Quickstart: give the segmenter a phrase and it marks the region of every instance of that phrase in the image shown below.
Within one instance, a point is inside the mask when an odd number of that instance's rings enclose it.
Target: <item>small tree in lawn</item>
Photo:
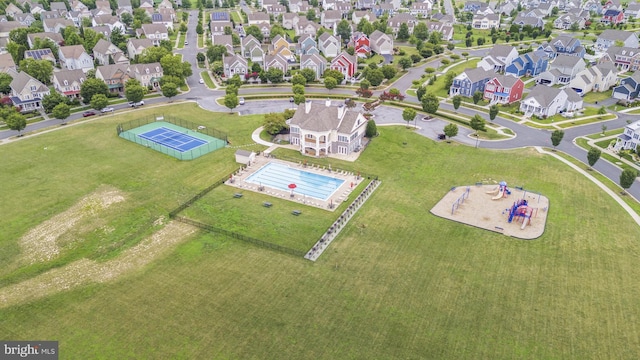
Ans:
[[[337,81],[335,78],[331,77],[326,77],[324,81],[325,87],[329,90],[331,90],[337,87]]]
[[[554,150],[555,152],[555,148],[559,145],[562,140],[564,136],[564,131],[560,130],[555,130],[551,135],[551,139],[552,145],[554,146]]]
[[[369,120],[366,127],[365,134],[366,137],[371,138],[375,137],[377,134],[377,126],[374,120]]]
[[[446,136],[450,139],[458,134],[458,126],[455,124],[449,123],[451,124],[446,125],[443,130],[445,135]]]
[[[166,82],[161,86],[162,94],[169,99],[169,102],[172,102],[171,98],[177,95],[178,91],[177,87],[174,83],[170,82]]]
[[[92,107],[93,108],[98,111],[100,111],[106,107],[108,106],[108,97],[103,94],[95,94],[91,99],[90,103]]]
[[[411,67],[413,63],[411,59],[407,57],[403,57],[398,62],[402,69],[405,70]]]
[[[4,119],[5,124],[12,130],[18,131],[18,137],[22,136],[21,131],[25,129],[27,124],[25,116],[15,111],[10,112]]]
[[[626,194],[626,190],[630,188],[633,184],[638,175],[638,172],[634,169],[627,168],[622,171],[622,172],[620,176],[620,185],[624,190],[622,193],[623,195]]]
[[[473,102],[474,104],[478,104],[481,99],[482,101],[483,95],[483,93],[479,91],[475,91],[473,95]]]
[[[426,87],[424,86],[420,86],[416,91],[416,95],[418,99],[418,101],[422,101],[422,99],[426,93]]]
[[[140,102],[143,98],[146,92],[146,88],[140,85],[140,82],[134,79],[129,79],[125,85],[125,96],[128,101],[134,103],[134,104]]]
[[[601,151],[598,149],[594,147],[592,147],[588,152],[587,156],[588,158],[588,162],[590,166],[591,169],[599,159],[601,155]]]
[[[416,110],[415,110],[411,108],[405,108],[403,111],[402,115],[403,119],[407,122],[407,127],[411,121],[415,119],[417,114]]]
[[[224,105],[232,111],[235,107],[237,107],[239,102],[238,97],[237,95],[233,93],[228,93],[230,94],[225,95],[224,101]]]
[[[61,125],[62,125],[66,124],[65,119],[69,117],[70,115],[70,106],[64,103],[60,103],[53,108],[52,114],[54,118],[62,120],[61,121]]]
[[[462,97],[459,95],[455,95],[452,99],[454,109],[457,110],[458,110],[460,106],[462,101]]]
[[[478,135],[478,131],[484,131],[485,129],[485,125],[486,125],[485,121],[480,115],[476,114],[471,118],[470,123],[471,128],[476,131],[476,138]]]
[[[606,108],[603,106],[599,108],[598,113],[598,114],[602,115],[606,114]]]
[[[304,94],[294,94],[293,99],[294,97],[294,102],[297,106],[298,105],[305,102],[306,100],[306,98]]]
[[[607,126],[605,125],[602,125],[601,127],[603,137],[604,136],[607,129]]]
[[[276,135],[282,131],[282,130],[287,128],[286,120],[283,114],[277,113],[269,113],[265,115],[263,126],[265,131],[271,135]]]
[[[495,119],[499,112],[499,109],[497,105],[492,105],[489,109],[489,117],[492,122]]]
[[[437,111],[439,107],[439,100],[435,94],[432,93],[428,93],[423,96],[421,103],[422,103],[422,107],[424,111],[431,114],[435,114]]]

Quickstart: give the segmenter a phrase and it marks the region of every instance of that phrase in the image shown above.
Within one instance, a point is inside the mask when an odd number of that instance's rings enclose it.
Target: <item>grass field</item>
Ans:
[[[640,316],[640,269],[637,265],[639,227],[616,203],[602,194],[598,187],[553,158],[526,149],[499,152],[431,141],[401,126],[378,128],[380,134],[355,163],[363,172],[379,174],[383,183],[317,263],[269,251],[210,233],[196,233],[166,256],[113,282],[81,287],[29,303],[0,310],[0,332],[8,339],[59,339],[61,358],[128,358],[391,359],[446,358],[534,359],[635,358],[640,347],[640,331],[635,320]],[[154,229],[150,223],[234,168],[233,149],[223,149],[193,161],[183,162],[116,137],[115,124],[159,111],[226,131],[233,145],[250,144],[250,133],[262,123],[260,118],[207,113],[191,103],[106,117],[0,147],[0,178],[5,196],[0,204],[0,288],[86,256],[102,261],[137,243]],[[535,241],[522,241],[437,218],[427,212],[450,188],[490,178],[544,193],[551,201],[545,234]],[[17,241],[25,232],[103,186],[118,188],[126,198],[96,224],[81,222],[58,260],[25,267],[15,266],[21,252]],[[295,152],[279,150],[278,154],[296,156]]]

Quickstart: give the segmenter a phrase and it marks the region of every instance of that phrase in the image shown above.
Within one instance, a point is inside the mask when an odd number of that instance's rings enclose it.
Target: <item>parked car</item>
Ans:
[[[101,110],[102,113],[113,112],[114,110],[114,108],[112,107],[106,107]]]
[[[84,111],[82,115],[83,117],[87,117],[96,115],[96,112],[94,111]]]
[[[135,102],[129,102],[129,106],[131,107],[135,107],[144,105],[144,101],[142,100],[143,101]]]
[[[242,97],[240,97],[239,100],[239,105],[244,105],[245,103],[245,99]]]
[[[200,84],[204,84],[204,79],[200,78],[199,81]]]
[[[185,40],[184,43],[185,47],[186,46],[189,44],[187,40]]]
[[[294,98],[292,97],[290,97],[289,100],[289,102],[293,103],[294,102]]]

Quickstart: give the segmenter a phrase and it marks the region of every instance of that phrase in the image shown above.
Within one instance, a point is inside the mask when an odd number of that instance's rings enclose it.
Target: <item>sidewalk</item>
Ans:
[[[618,157],[618,161],[613,164],[618,166],[623,163],[629,166],[634,168],[640,172],[640,166],[624,158],[620,158],[617,153],[615,153],[610,147],[606,147],[608,148],[602,150],[602,152],[614,157]],[[592,147],[600,148],[594,143],[604,140],[610,140],[614,139],[618,137],[618,135],[612,135],[608,136],[605,136],[599,139],[591,139],[583,136],[582,138],[587,139],[587,144]]]

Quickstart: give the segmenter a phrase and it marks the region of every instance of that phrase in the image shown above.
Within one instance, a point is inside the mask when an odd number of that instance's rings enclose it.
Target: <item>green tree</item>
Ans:
[[[301,75],[306,79],[306,83],[311,83],[316,81],[316,73],[313,69],[307,68],[303,69],[298,73]]]
[[[408,26],[406,23],[402,23],[399,28],[396,38],[397,40],[404,41],[408,40],[410,36]]]
[[[495,119],[499,112],[499,109],[497,105],[491,105],[489,109],[489,117],[492,122]]]
[[[285,118],[283,114],[277,113],[269,113],[265,115],[263,125],[265,131],[271,135],[276,135],[283,131],[287,126]]]
[[[14,43],[28,47],[28,39],[29,29],[25,27],[20,27],[9,31],[9,39]]]
[[[5,123],[10,130],[18,131],[18,137],[22,136],[21,131],[25,129],[27,124],[25,116],[21,114],[14,110],[15,111],[9,112],[7,116],[3,118]]]
[[[408,57],[402,57],[398,62],[398,63],[404,71],[405,70],[409,68],[413,65],[413,61]]]
[[[360,88],[364,90],[368,90],[371,85],[371,84],[368,80],[364,79],[360,82]]]
[[[106,40],[104,34],[97,32],[96,32],[91,29],[87,28],[88,29],[84,29],[83,34],[84,40],[83,44],[85,49],[93,49],[100,39]],[[116,44],[117,46],[117,43],[113,43]]]
[[[91,107],[98,111],[100,111],[108,106],[109,102],[107,96],[101,93],[96,93],[98,94],[93,95],[90,102]]]
[[[292,85],[292,90],[293,94],[300,94],[304,95],[305,91],[305,89],[303,85],[296,84],[298,85]]]
[[[304,94],[294,94],[293,98],[296,105],[298,105],[305,102],[306,100],[306,98]]]
[[[381,67],[380,70],[383,74],[385,79],[391,79],[396,76],[397,72],[397,68],[395,66],[391,65],[385,65]]]
[[[238,94],[239,88],[233,84],[228,86],[225,89],[225,94],[234,94],[237,96]]]
[[[413,36],[414,36],[418,39],[425,41],[429,38],[429,32],[425,22],[420,22],[414,26]]]
[[[407,123],[407,127],[411,121],[415,120],[417,113],[413,108],[405,108],[402,113],[403,120],[404,119]]]
[[[42,104],[43,110],[47,113],[51,113],[55,107],[59,104],[69,104],[69,99],[63,95],[56,91],[52,91],[49,95],[45,95],[42,99]]]
[[[336,28],[336,34],[340,37],[343,42],[346,41],[350,40],[351,36],[351,27],[350,22],[344,19],[338,23],[338,24]]]
[[[62,125],[66,124],[65,120],[70,116],[70,106],[64,103],[60,103],[53,108],[52,114],[54,118],[61,120]]]
[[[450,123],[445,126],[443,130],[444,134],[450,139],[458,134],[458,126],[455,124]]]
[[[603,137],[604,136],[607,129],[607,126],[605,125],[602,125],[601,127]]]
[[[483,96],[483,93],[480,91],[475,91],[472,98],[474,104],[478,104],[479,101],[482,100]]]
[[[203,27],[201,23],[198,23],[196,27],[196,32],[197,34],[201,35],[205,32],[204,31]]]
[[[206,59],[206,57],[204,53],[200,52],[198,52],[196,56],[196,60],[199,62],[204,62]]]
[[[379,69],[375,69],[367,72],[366,77],[367,80],[369,81],[371,85],[376,86],[380,85],[384,79],[385,77],[383,72]]]
[[[326,70],[323,74],[323,78],[331,77],[335,79],[339,85],[344,80],[344,76],[340,71],[331,69],[330,70]]]
[[[51,80],[53,73],[53,66],[51,62],[47,60],[37,60],[30,58],[28,58],[21,61],[19,65],[21,70],[33,77],[39,81],[47,85],[51,84]]]
[[[476,114],[471,118],[470,123],[470,127],[474,130],[476,131],[476,137],[478,132],[479,131],[485,131],[485,125],[486,125],[485,121],[480,115]]]
[[[369,138],[372,138],[377,135],[377,126],[374,120],[369,120],[367,123],[367,124],[365,132],[365,136]]]
[[[603,106],[599,108],[598,113],[598,114],[602,115],[607,113],[605,112],[607,112],[605,107]]]
[[[137,61],[142,64],[146,64],[150,63],[159,62],[162,58],[171,53],[166,48],[159,46],[157,47],[153,46],[145,49],[138,57]]]
[[[227,94],[224,99],[224,105],[231,111],[236,107],[237,107],[239,102],[238,97],[236,94],[230,93],[232,94]]]
[[[62,35],[64,40],[65,46],[76,45],[82,45],[83,41],[81,37],[78,32],[78,28],[71,26],[66,26],[62,32]]]
[[[239,75],[240,74],[235,74],[235,75],[228,79],[227,82],[228,85],[232,85],[239,89],[242,86],[243,82]]]
[[[622,172],[620,176],[620,186],[624,189],[623,194],[627,193],[626,192],[633,184],[638,175],[638,172],[634,169],[629,168],[625,168]]]
[[[599,159],[601,155],[601,151],[595,147],[591,147],[588,152],[587,156],[589,165],[592,168]]]
[[[448,71],[445,76],[445,80],[444,84],[443,89],[447,90],[447,92],[449,91],[453,83],[454,78],[458,75],[454,72],[452,71]]]
[[[11,83],[13,79],[12,78],[9,74],[5,73],[0,73],[0,93],[3,94],[9,94],[11,91],[10,83]]]
[[[283,83],[284,79],[284,74],[282,70],[275,68],[270,68],[266,73],[267,80],[273,84]]]
[[[312,21],[312,22],[316,20],[316,14],[314,9],[309,9],[306,14],[306,16],[307,20]]]
[[[331,90],[337,87],[337,82],[335,78],[331,77],[326,77],[324,81],[325,87],[330,90]]]
[[[140,102],[143,98],[146,92],[146,88],[140,85],[138,81],[134,79],[130,79],[125,85],[125,95],[126,99],[130,102],[136,103]]]
[[[292,76],[291,81],[292,85],[302,85],[303,87],[305,86],[307,82],[305,77],[303,75],[299,74],[296,74]]]
[[[457,110],[460,106],[462,101],[462,97],[459,95],[454,95],[452,99],[454,109]]]
[[[428,113],[432,114],[436,113],[439,107],[439,100],[435,94],[431,93],[426,93],[422,98],[421,102],[423,110]]]
[[[264,37],[261,30],[258,26],[254,25],[251,25],[244,28],[245,32],[247,36],[250,35],[254,36],[259,42],[262,42]]]
[[[555,152],[555,148],[559,145],[562,140],[564,136],[564,131],[560,130],[555,130],[551,135],[551,141]]]
[[[160,64],[163,70],[163,75],[175,76],[181,79],[184,79],[192,74],[191,64],[186,61],[182,62],[182,57],[179,55],[168,54],[163,56],[160,60]]]
[[[108,88],[106,84],[103,80],[97,79],[88,79],[83,82],[81,86],[80,92],[81,98],[82,96],[84,104],[89,104],[94,96],[94,95],[98,94],[102,94],[106,98],[109,92]]]
[[[167,82],[161,85],[162,94],[169,99],[169,102],[171,102],[171,98],[177,95],[178,93],[177,85],[171,82]]]

